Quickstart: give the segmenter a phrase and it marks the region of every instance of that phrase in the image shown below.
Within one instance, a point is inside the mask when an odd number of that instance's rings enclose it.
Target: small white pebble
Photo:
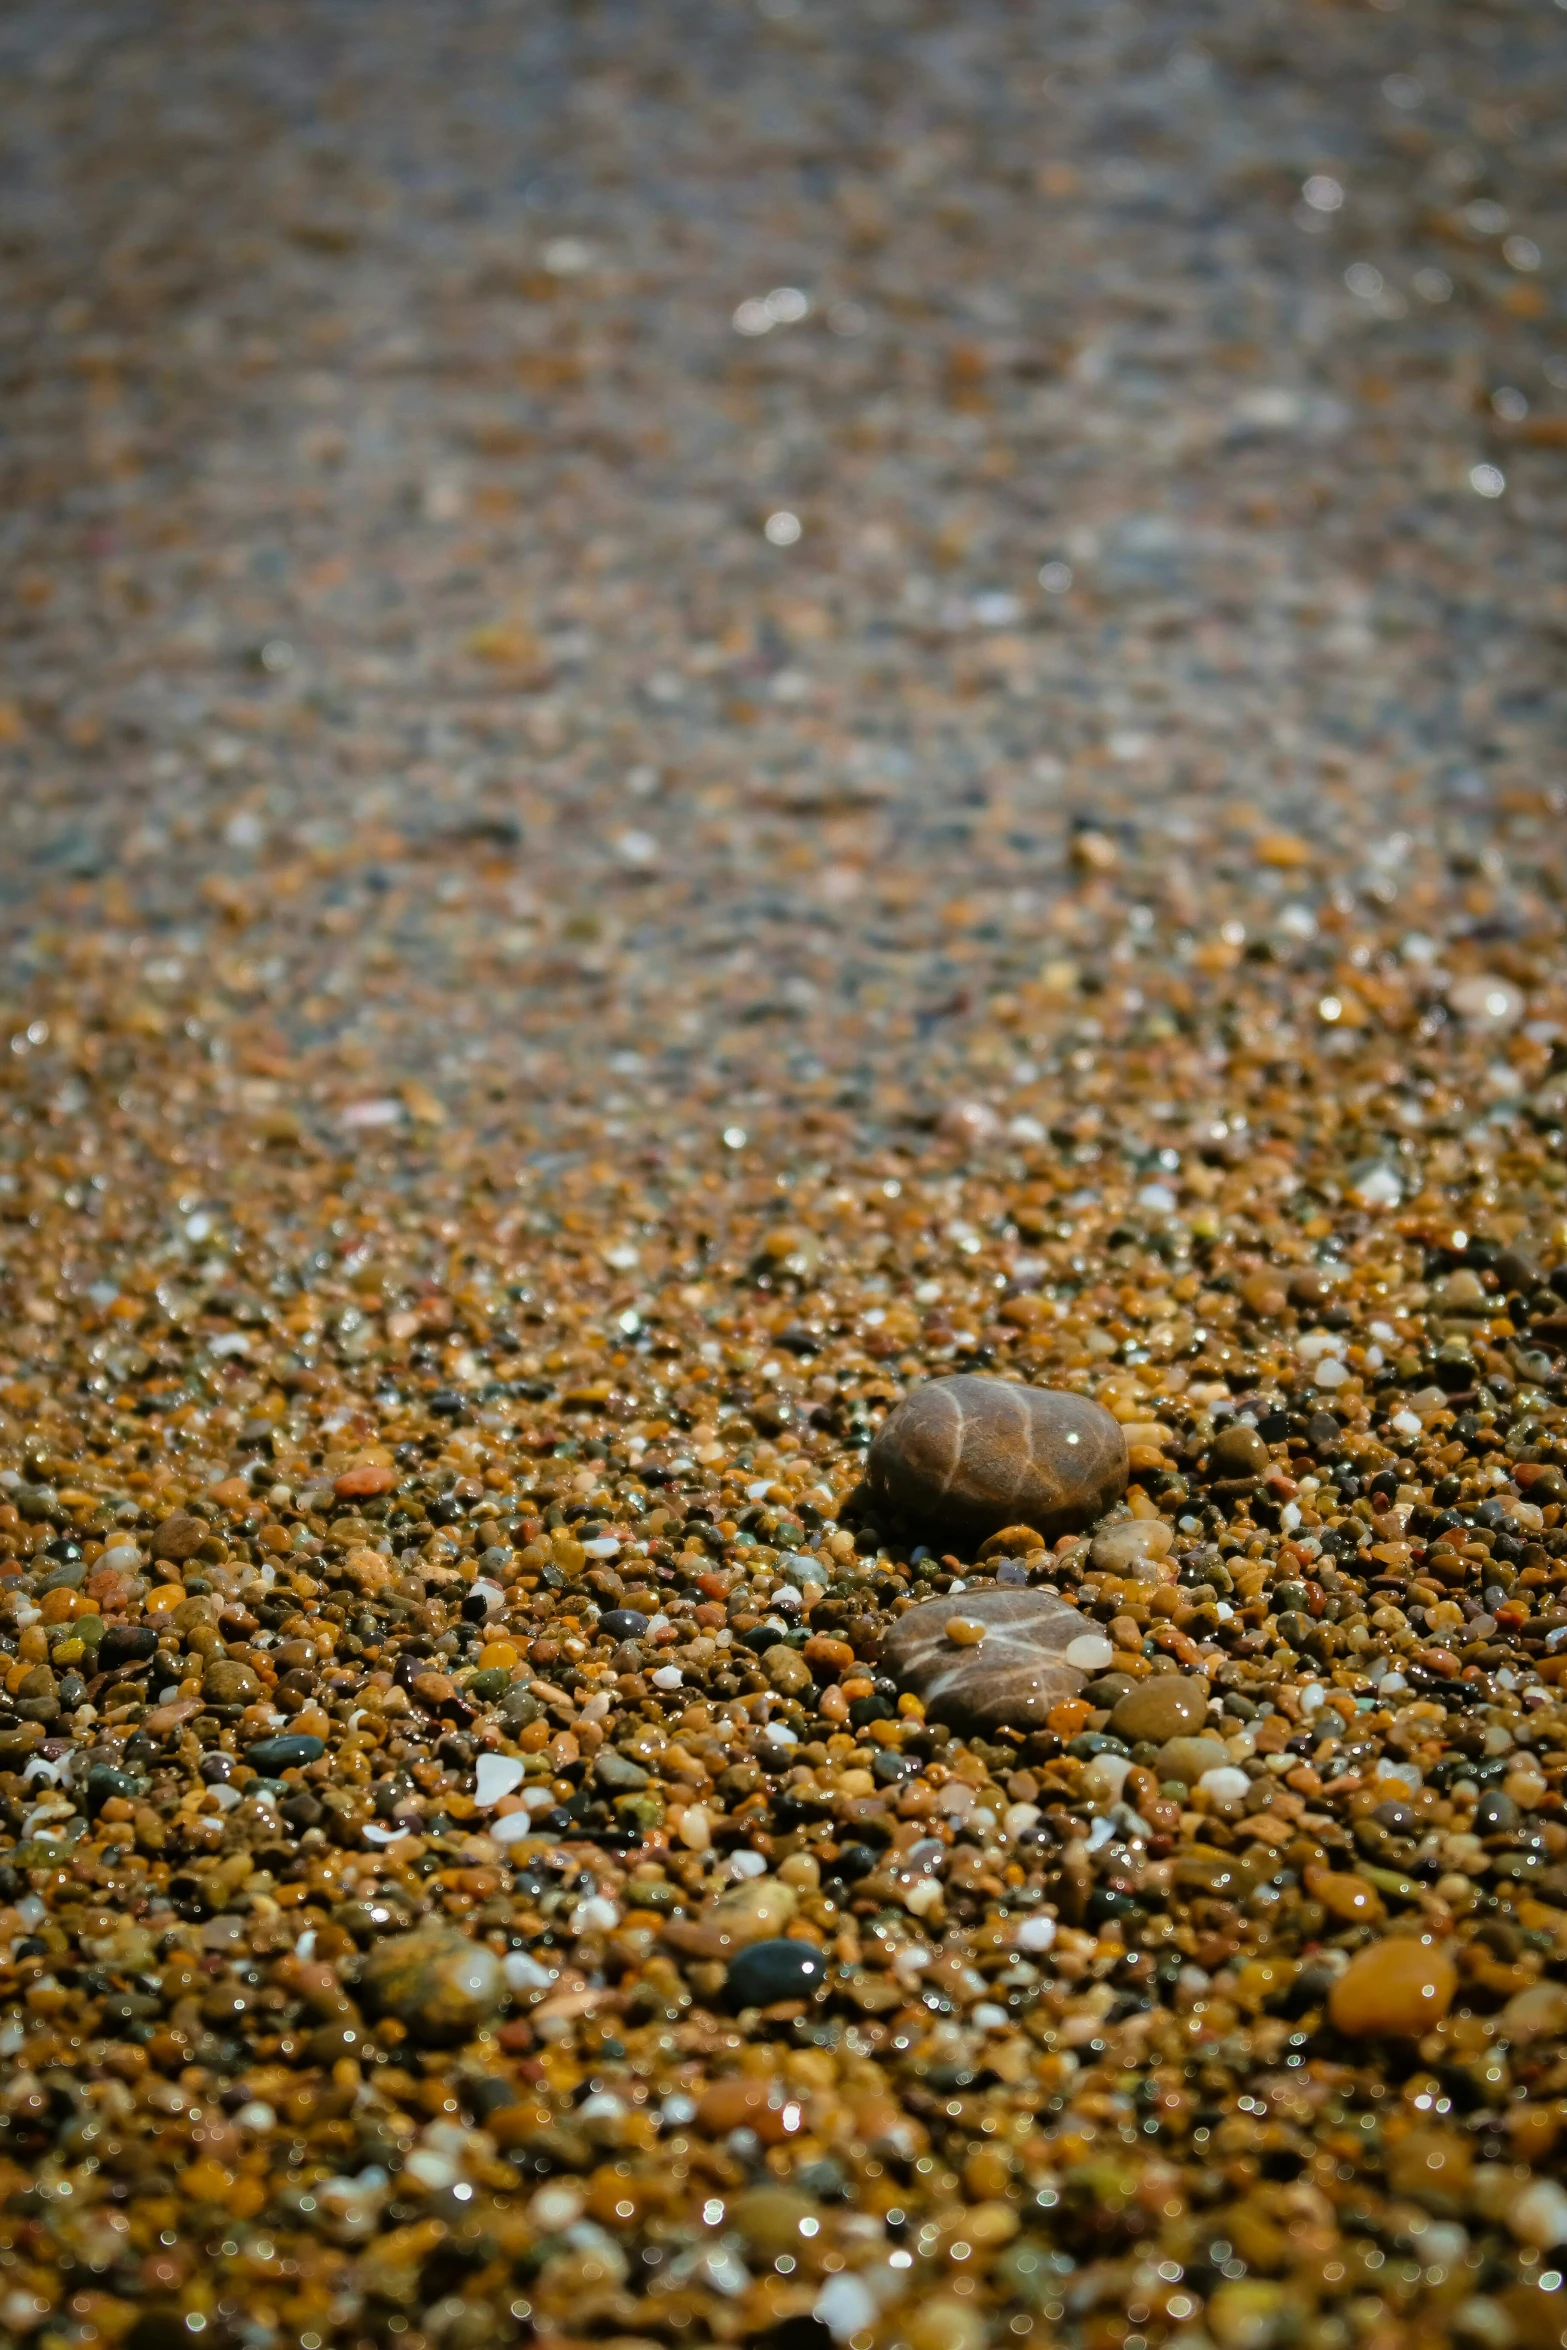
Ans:
[[[1065,1649],[1065,1661],[1073,1667],[1086,1672],[1106,1669],[1111,1663],[1114,1653],[1113,1645],[1104,1635],[1097,1632],[1085,1632],[1075,1637]]]
[[[546,1989],[557,1979],[555,1970],[546,1967],[526,1952],[511,1952],[503,1960],[503,1972],[508,1988],[515,1992]]]
[[[520,1758],[495,1754],[484,1754],[478,1759],[474,1801],[479,1810],[489,1809],[518,1788],[524,1778],[524,1766]]]
[[[1016,1948],[1032,1953],[1046,1952],[1052,1947],[1057,1935],[1057,1920],[1050,1915],[1035,1915],[1025,1919],[1019,1924],[1014,1939]]]
[[[1246,1796],[1251,1783],[1245,1771],[1239,1767],[1226,1765],[1206,1770],[1197,1781],[1198,1789],[1218,1801],[1239,1801]]]
[[[541,2234],[558,2234],[574,2224],[583,2212],[583,2199],[577,2188],[563,2181],[555,2181],[542,2188],[533,2198],[529,2207],[529,2216]]]

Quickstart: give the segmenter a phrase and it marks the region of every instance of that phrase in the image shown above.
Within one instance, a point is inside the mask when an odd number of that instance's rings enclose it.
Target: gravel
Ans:
[[[339,10],[298,0],[181,23],[121,0],[73,20],[24,0],[0,33],[11,142],[0,318],[7,396],[0,910],[0,2334],[50,2350],[483,2350],[490,2341],[958,2350],[1023,2339],[1095,2350],[1392,2350],[1409,2341],[1525,2350],[1563,2337],[1567,2064],[1567,977],[1562,958],[1562,46],[1542,9],[862,8]],[[902,1398],[957,1374],[1089,1397],[1120,1425],[1129,1482],[1104,1520],[959,1542],[864,1467]],[[930,1664],[972,1686],[1014,1616],[1065,1624],[1040,1706],[928,1719],[893,1628],[933,1602]]]

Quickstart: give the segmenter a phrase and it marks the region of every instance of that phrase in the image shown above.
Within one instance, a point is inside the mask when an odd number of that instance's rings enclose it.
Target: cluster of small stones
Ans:
[[[991,1172],[995,1318],[959,1337],[769,1249],[672,1278],[634,1346],[603,1343],[591,1378],[548,1356],[534,1377],[442,1384],[436,1349],[455,1341],[503,1369],[557,1317],[482,1204],[445,1281],[413,1277],[407,1239],[360,1208],[336,1271],[282,1288],[239,1255],[202,1295],[127,1289],[4,1385],[2,1911],[9,2321],[54,2338],[434,2340],[473,2350],[497,2327],[558,2341],[817,2338],[953,2350],[1011,2336],[1110,2342],[1104,2312],[1153,2341],[1359,2341],[1372,2310],[1468,2341],[1549,2341],[1567,2200],[1551,2173],[1567,2088],[1566,1418],[1554,1369],[1567,1233],[1492,1200],[1490,1232],[1430,1196],[1403,1213],[1274,1218],[1251,1174],[1223,1174],[1208,1204],[1133,1234],[1037,1166]],[[959,1552],[897,1522],[899,1399],[956,1348],[969,1417],[1016,1427],[1015,1381],[1110,1416],[1129,1482],[1109,1513],[1052,1540],[1020,1521]],[[1028,1636],[1049,1659],[1040,1701],[995,1707],[1001,1644]],[[861,1202],[951,1180],[940,1144],[863,1183]],[[1203,1327],[1159,1362],[1129,1334],[1181,1312]]]
[[[9,141],[0,297],[6,411],[0,936],[0,2350],[996,2350],[1559,2350],[1567,2336],[1567,843],[1554,719],[1563,627],[1562,20],[1554,8],[885,1],[638,10],[505,0],[169,11],[11,0],[0,57]],[[1076,1483],[1052,1444],[1103,1437]]]

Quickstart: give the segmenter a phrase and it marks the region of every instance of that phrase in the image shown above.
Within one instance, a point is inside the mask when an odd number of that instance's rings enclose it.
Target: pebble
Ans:
[[[1175,1675],[1160,1675],[1138,1684],[1118,1701],[1111,1714],[1111,1728],[1116,1734],[1134,1741],[1145,1740],[1163,1744],[1195,1733],[1206,1720],[1211,1687],[1204,1679],[1191,1679]]]
[[[1091,1564],[1101,1570],[1142,1580],[1149,1567],[1157,1574],[1157,1563],[1167,1557],[1173,1545],[1173,1529],[1160,1518],[1145,1520],[1134,1519],[1109,1526],[1095,1535],[1090,1552]]]
[[[1011,1521],[1026,1521],[1048,1540],[1091,1523],[1118,1500],[1126,1485],[1126,1449],[1117,1424],[1105,1409],[1080,1396],[962,1374],[920,1386],[891,1413],[871,1447],[866,1466],[867,1488],[893,1515],[921,1534],[939,1533],[975,1545]]]
[[[822,1952],[807,1943],[784,1939],[769,1939],[750,1944],[728,1963],[727,1988],[731,2004],[737,2008],[767,2007],[781,2001],[812,1997],[827,1980],[827,1963]]]
[[[1334,2026],[1348,2038],[1412,2037],[1430,2030],[1445,2017],[1457,1988],[1457,1971],[1448,1952],[1434,1943],[1401,1937],[1375,1941],[1356,1953],[1333,1987],[1327,2007]]]
[[[377,1945],[364,1965],[362,1985],[375,2012],[395,2018],[420,2042],[434,2047],[467,2039],[496,2012],[505,1985],[500,1962],[493,1952],[456,1932],[435,1928],[391,1936]]]
[[[1226,1766],[1227,1750],[1219,1739],[1205,1736],[1177,1735],[1161,1747],[1154,1769],[1160,1781],[1177,1781],[1189,1787],[1195,1787],[1207,1771]]]
[[[519,1758],[495,1754],[484,1754],[477,1760],[474,1804],[478,1810],[489,1810],[505,1796],[513,1793],[523,1780],[524,1766]]]
[[[1264,1474],[1271,1465],[1271,1457],[1267,1445],[1255,1428],[1236,1422],[1224,1427],[1215,1438],[1210,1452],[1210,1465],[1213,1476],[1220,1478],[1254,1477]]]
[[[917,1606],[901,1617],[883,1642],[883,1664],[902,1689],[921,1699],[927,1719],[967,1732],[1003,1726],[1043,1727],[1052,1707],[1079,1694],[1085,1667],[1072,1661],[1074,1648],[1108,1646],[1084,1632],[1081,1613],[1049,1593],[999,1588],[966,1594],[963,1619],[953,1619],[949,1606],[938,1600]],[[984,1628],[982,1641],[954,1642],[948,1628],[954,1620]]]
[[[299,1733],[286,1733],[252,1742],[246,1749],[246,1759],[253,1769],[265,1776],[280,1776],[287,1770],[301,1768],[321,1759],[326,1751],[325,1740],[314,1735]]]

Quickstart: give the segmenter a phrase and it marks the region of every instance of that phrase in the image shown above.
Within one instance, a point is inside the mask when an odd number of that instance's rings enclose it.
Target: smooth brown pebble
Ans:
[[[1457,1971],[1445,1948],[1400,1936],[1373,1942],[1357,1953],[1333,1987],[1329,1999],[1329,2017],[1336,2028],[1350,2038],[1416,2037],[1445,2017],[1457,1987]]]
[[[1499,2035],[1510,2042],[1519,2043],[1543,2037],[1557,2039],[1567,2035],[1567,1986],[1554,1982],[1540,1982],[1515,1994],[1506,2004],[1497,2020]]]
[[[1146,1740],[1161,1743],[1195,1732],[1206,1719],[1210,1692],[1207,1680],[1173,1675],[1159,1675],[1140,1683],[1117,1702],[1111,1717],[1111,1731],[1134,1742]]]
[[[942,1531],[956,1541],[977,1543],[1007,1524],[1026,1521],[1050,1540],[1094,1522],[1123,1495],[1128,1475],[1127,1449],[1119,1425],[1103,1408],[1084,1397],[961,1373],[918,1388],[894,1409],[872,1445],[865,1470],[868,1489],[897,1517],[924,1531]]]
[[[1227,1478],[1262,1475],[1271,1466],[1271,1453],[1254,1427],[1233,1423],[1216,1436],[1210,1449],[1210,1471],[1216,1477]]]

